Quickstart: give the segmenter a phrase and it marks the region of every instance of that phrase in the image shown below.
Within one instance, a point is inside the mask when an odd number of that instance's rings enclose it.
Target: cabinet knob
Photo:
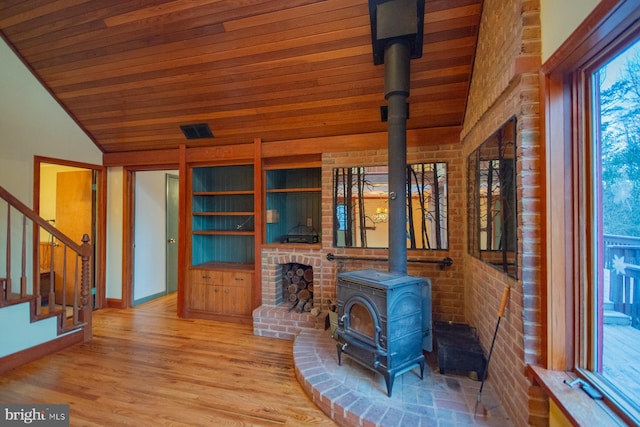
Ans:
[[[226,288],[224,292],[226,293],[224,294],[227,294],[229,293],[229,290],[227,289]]]
[[[168,240],[168,243],[176,243],[176,240],[173,238],[172,238]]]

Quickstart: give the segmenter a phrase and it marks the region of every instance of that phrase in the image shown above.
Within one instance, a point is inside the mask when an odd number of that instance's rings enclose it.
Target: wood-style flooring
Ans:
[[[87,344],[80,344],[8,372],[0,380],[0,403],[41,404],[70,404],[70,422],[72,426],[311,426],[333,426],[337,425],[311,402],[295,378],[291,341],[254,336],[250,326],[199,320],[184,320],[176,317],[176,296],[168,296],[129,310],[105,309],[94,312],[93,340]]]

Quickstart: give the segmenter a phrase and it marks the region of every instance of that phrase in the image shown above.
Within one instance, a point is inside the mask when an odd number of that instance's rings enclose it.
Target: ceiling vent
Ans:
[[[213,138],[214,136],[210,129],[208,124],[204,123],[198,124],[181,125],[180,127],[187,140],[188,139],[194,139]]]

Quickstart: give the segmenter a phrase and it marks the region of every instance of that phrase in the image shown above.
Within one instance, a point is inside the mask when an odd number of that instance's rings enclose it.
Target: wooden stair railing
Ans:
[[[31,316],[33,320],[54,316],[58,317],[58,334],[82,328],[84,332],[84,342],[90,341],[92,334],[92,303],[90,262],[92,246],[86,233],[82,238],[82,244],[78,244],[0,186],[0,199],[6,200],[6,272],[0,274],[0,307],[21,302],[31,302]],[[29,283],[27,272],[28,232],[28,219],[32,223],[32,264],[33,280]],[[19,251],[21,269],[19,287],[12,284],[12,257]],[[43,230],[49,233],[50,239],[43,252],[39,237]],[[21,243],[12,243],[12,235],[20,227]],[[12,208],[21,214],[21,223],[11,220]],[[56,254],[62,257],[62,262],[56,262]],[[45,257],[45,263],[40,262]]]

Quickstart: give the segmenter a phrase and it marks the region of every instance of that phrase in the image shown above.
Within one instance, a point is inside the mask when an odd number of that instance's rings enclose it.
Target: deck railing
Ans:
[[[0,199],[6,203],[0,203],[0,224],[6,222],[6,233],[0,232],[0,255],[4,247],[4,269],[0,269],[0,307],[16,303],[32,301],[32,320],[43,317],[58,316],[58,333],[84,328],[84,341],[91,340],[91,318],[92,308],[90,262],[92,247],[86,234],[82,237],[82,245],[75,242],[0,186]]]
[[[626,236],[604,235],[605,259],[605,268],[609,270],[609,299],[615,311],[631,316],[631,324],[635,329],[640,329],[640,238]]]

